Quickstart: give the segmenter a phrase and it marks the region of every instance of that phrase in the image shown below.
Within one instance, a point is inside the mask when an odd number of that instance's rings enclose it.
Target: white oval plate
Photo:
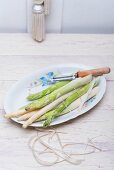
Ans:
[[[53,72],[58,75],[68,75],[74,73],[79,70],[93,69],[91,68],[93,67],[77,64],[62,64],[64,65],[60,65],[51,67],[44,69],[41,70],[31,74],[22,79],[15,84],[8,93],[5,99],[4,104],[4,108],[6,113],[9,113],[19,109],[21,107],[27,104],[28,102],[26,99],[26,97],[29,93],[29,86],[32,84],[30,83],[35,84],[32,82],[35,82],[39,80],[39,78],[45,75],[49,72]],[[94,99],[87,102],[86,107],[83,107],[81,112],[79,114],[77,110],[75,110],[71,111],[71,112],[56,119],[50,124],[52,125],[56,125],[67,121],[75,118],[85,113],[94,107],[102,98],[106,90],[106,81],[104,77],[102,76],[100,81],[99,88],[99,92]],[[47,88],[47,86],[43,87],[40,85],[41,86],[34,87],[32,88],[32,92],[38,92],[38,90],[42,90],[45,88]],[[43,123],[44,122],[37,122],[32,124],[29,126],[36,127],[42,127]],[[16,117],[11,119],[15,121],[16,122],[21,124],[24,122],[17,121]]]

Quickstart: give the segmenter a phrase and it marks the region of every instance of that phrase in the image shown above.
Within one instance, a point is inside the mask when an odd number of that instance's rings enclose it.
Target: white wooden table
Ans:
[[[61,34],[56,35],[52,34],[47,36],[46,42],[40,43],[34,42],[28,34],[0,34],[0,170],[34,170],[38,169],[41,170],[45,169],[60,170],[66,169],[67,170],[84,170],[114,170],[114,35],[67,35]],[[57,130],[69,133],[61,136],[63,141],[66,142],[80,141],[82,142],[87,141],[88,138],[92,138],[97,136],[102,135],[96,139],[97,145],[101,148],[105,150],[105,152],[99,152],[86,156],[85,160],[82,164],[78,166],[72,165],[68,163],[62,162],[64,163],[57,164],[52,167],[45,167],[37,164],[28,148],[27,144],[30,137],[36,133],[34,129],[23,129],[15,123],[4,118],[3,99],[6,93],[15,82],[27,74],[54,64],[65,63],[80,63],[89,65],[97,67],[105,66],[109,66],[112,70],[111,74],[107,76],[107,90],[105,95],[103,99],[93,110],[89,111],[89,113],[74,120],[56,127]]]

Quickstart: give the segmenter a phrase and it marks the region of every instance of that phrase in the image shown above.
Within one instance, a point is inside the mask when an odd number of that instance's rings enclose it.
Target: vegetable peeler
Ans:
[[[52,79],[53,82],[59,81],[72,80],[73,80],[80,77],[84,77],[91,74],[94,76],[101,76],[101,75],[110,73],[111,69],[108,67],[105,67],[101,68],[88,70],[84,70],[76,72],[74,75],[68,76],[54,77]]]

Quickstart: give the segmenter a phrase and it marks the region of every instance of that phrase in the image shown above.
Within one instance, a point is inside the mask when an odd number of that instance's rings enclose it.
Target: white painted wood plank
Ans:
[[[65,34],[65,32],[72,33],[114,33],[114,16],[114,1],[112,0],[92,0],[94,1],[88,0],[68,0],[64,0],[64,4],[63,21],[63,26],[62,30]]]
[[[0,3],[0,32],[26,32],[26,0],[1,0]]]
[[[47,34],[45,42],[39,43],[33,40],[29,34],[0,34],[0,54],[3,55],[39,55],[37,56],[46,55],[52,56],[57,55],[55,56],[62,55],[68,56],[71,55],[114,55],[114,34],[86,34],[80,35],[82,34],[74,34],[68,35],[70,34]]]
[[[63,2],[63,0],[50,0],[50,13],[47,17],[46,15],[46,30],[49,34],[50,32],[53,33],[59,33],[61,32],[62,18]],[[27,0],[27,32],[31,33],[29,32],[31,32],[32,20],[32,0]]]

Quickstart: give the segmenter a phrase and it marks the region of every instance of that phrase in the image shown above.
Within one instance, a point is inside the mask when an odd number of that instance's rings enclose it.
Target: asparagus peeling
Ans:
[[[49,94],[55,90],[60,89],[58,88],[62,87],[70,82],[71,81],[62,81],[58,82],[51,86],[40,92],[33,94],[32,94],[27,97],[28,100],[31,101],[36,100],[45,96]]]
[[[73,90],[74,89],[75,89],[89,83],[92,79],[92,75],[89,75],[83,78],[80,78],[73,80],[64,86],[54,91],[50,94],[43,97],[42,98],[31,103],[25,108],[25,110],[30,111],[36,110],[41,108],[51,103],[58,98],[67,93]]]

